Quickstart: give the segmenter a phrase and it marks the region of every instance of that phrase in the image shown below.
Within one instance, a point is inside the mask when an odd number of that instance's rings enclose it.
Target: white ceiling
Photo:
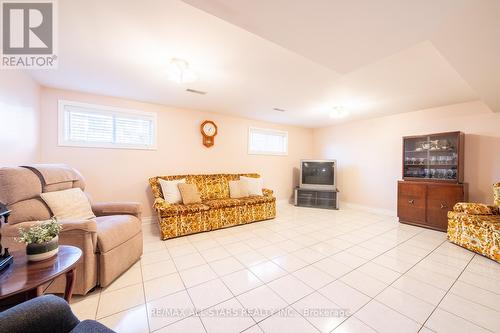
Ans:
[[[67,0],[59,2],[59,68],[55,70],[37,70],[30,73],[42,85],[114,96],[175,106],[223,113],[276,122],[313,127],[323,126],[339,121],[328,118],[333,106],[344,106],[353,113],[347,120],[379,116],[468,101],[481,98],[495,111],[500,111],[500,66],[496,65],[500,57],[500,1],[492,0],[305,0],[301,1],[273,0],[192,0],[184,1],[139,0],[131,1],[109,0]],[[164,72],[171,57],[186,59],[199,74],[200,80],[187,86],[177,85],[167,80]],[[184,91],[187,87],[207,91],[206,95],[194,95]],[[286,109],[284,113],[273,111],[274,107]]]

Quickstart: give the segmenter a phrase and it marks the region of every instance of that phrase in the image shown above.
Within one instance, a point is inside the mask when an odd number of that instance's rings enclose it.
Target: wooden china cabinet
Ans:
[[[447,213],[458,202],[468,201],[468,185],[463,183],[464,169],[464,143],[465,135],[461,132],[448,132],[417,136],[403,137],[403,158],[402,165],[403,181],[398,181],[398,216],[401,223],[412,224],[446,232],[447,226]]]

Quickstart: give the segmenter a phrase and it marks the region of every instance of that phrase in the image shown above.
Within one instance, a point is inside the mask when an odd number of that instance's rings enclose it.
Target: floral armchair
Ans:
[[[453,207],[453,211],[448,212],[448,227],[447,232],[448,238],[451,242],[470,250],[490,258],[500,263],[500,183],[493,184],[494,198],[494,205],[489,205],[477,203],[458,203]]]

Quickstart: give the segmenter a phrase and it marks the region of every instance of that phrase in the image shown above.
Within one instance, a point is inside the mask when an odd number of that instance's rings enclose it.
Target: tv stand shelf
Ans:
[[[304,207],[309,207],[329,209],[338,209],[338,190],[326,190],[304,189],[296,186],[294,194],[294,200],[295,206]]]

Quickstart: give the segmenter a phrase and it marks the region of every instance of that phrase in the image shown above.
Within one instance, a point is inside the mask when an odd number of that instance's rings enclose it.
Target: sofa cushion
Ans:
[[[107,252],[134,237],[138,233],[142,231],[141,226],[141,221],[134,216],[130,215],[114,215],[112,216],[106,216],[96,217],[95,219],[97,226],[97,239],[100,252]]]
[[[161,208],[161,216],[172,216],[182,214],[189,214],[196,213],[209,210],[211,208],[210,207],[204,204],[192,204],[188,205],[178,204],[172,204]]]
[[[253,197],[244,198],[240,199],[244,204],[249,205],[259,204],[272,202],[276,200],[275,199],[274,197],[264,196],[251,196]]]
[[[154,198],[163,198],[161,188],[159,181],[160,179],[167,180],[177,180],[185,178],[187,183],[196,184],[200,193],[202,200],[208,200],[229,198],[229,181],[239,180],[241,176],[256,178],[260,177],[258,174],[253,173],[249,174],[221,174],[199,175],[182,175],[160,176],[149,178],[149,182],[151,187]]]
[[[240,199],[235,199],[229,198],[227,199],[221,199],[209,200],[202,202],[206,205],[213,209],[231,207],[244,205],[244,202]]]
[[[240,179],[245,182],[246,182],[248,190],[249,195],[252,196],[257,196],[262,195],[263,183],[262,178],[258,178],[252,177],[241,176]]]
[[[235,199],[243,198],[249,196],[249,191],[248,187],[247,182],[240,180],[236,181],[229,181],[230,198]]]
[[[170,180],[158,179],[162,191],[163,197],[167,203],[175,204],[176,203],[181,203],[182,199],[180,191],[178,187],[179,184],[183,183],[187,180],[183,179],[174,180]]]
[[[201,203],[201,198],[198,190],[196,184],[192,184],[180,183],[178,186],[182,198],[182,202],[184,205],[193,204],[197,204]]]
[[[223,174],[214,174],[212,175],[198,175],[192,177],[200,192],[202,200],[206,200],[221,199],[229,198],[229,188],[228,177]]]

